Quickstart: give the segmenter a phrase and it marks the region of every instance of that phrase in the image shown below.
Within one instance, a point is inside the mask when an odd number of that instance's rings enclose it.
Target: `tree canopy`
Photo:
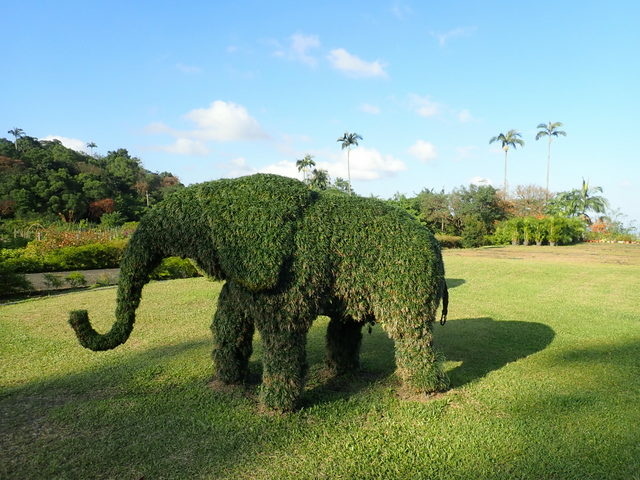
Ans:
[[[106,156],[90,155],[67,148],[58,140],[44,141],[25,135],[21,128],[9,131],[15,138],[14,142],[0,137],[0,218],[58,218],[67,221],[87,220],[98,221],[103,214],[117,212],[125,219],[134,220],[139,218],[145,208],[165,197],[171,191],[183,187],[178,178],[168,172],[155,173],[145,169],[139,159],[130,155],[126,148],[108,152]]]

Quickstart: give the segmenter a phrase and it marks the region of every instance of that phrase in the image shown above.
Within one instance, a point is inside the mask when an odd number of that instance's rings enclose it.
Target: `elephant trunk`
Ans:
[[[139,228],[132,237],[123,257],[118,285],[116,320],[109,331],[103,335],[95,331],[91,324],[86,310],[75,310],[70,313],[69,322],[76,334],[81,345],[93,351],[102,351],[112,349],[126,342],[133,328],[135,320],[135,311],[139,304],[143,287],[149,280],[149,275],[160,262],[163,256],[158,249],[149,246],[149,235]]]

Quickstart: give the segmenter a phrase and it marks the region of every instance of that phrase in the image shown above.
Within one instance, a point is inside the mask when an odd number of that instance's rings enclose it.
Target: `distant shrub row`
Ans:
[[[435,237],[443,248],[463,248],[463,237],[459,236],[451,235],[440,234],[436,233]]]
[[[499,245],[509,244],[516,245],[529,245],[533,244],[540,245],[546,244],[553,245],[566,245],[583,241],[586,233],[586,225],[580,218],[548,217],[539,218],[533,217],[516,217],[499,223],[496,227],[496,231],[491,237],[492,243]]]
[[[96,243],[77,246],[70,246],[42,251],[32,248],[31,244],[24,248],[16,249],[6,249],[0,250],[0,260],[6,269],[18,273],[33,273],[91,269],[114,268],[118,267],[127,241],[123,239],[119,239],[101,243]]]

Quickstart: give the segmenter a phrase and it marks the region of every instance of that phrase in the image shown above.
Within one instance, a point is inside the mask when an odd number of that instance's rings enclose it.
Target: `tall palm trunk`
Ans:
[[[550,167],[550,150],[552,138],[549,135],[548,144],[548,152],[547,167],[546,186],[545,199],[545,203],[547,203],[549,198],[549,189]]]
[[[507,163],[508,147],[504,149],[505,153],[504,175],[504,181],[503,185],[504,189],[504,198],[506,199],[508,195],[507,171]]]
[[[81,344],[85,347],[94,351],[101,351],[113,349],[127,340],[133,328],[135,320],[135,311],[139,304],[143,287],[149,280],[149,275],[160,262],[163,256],[160,252],[148,246],[149,233],[145,235],[143,226],[132,237],[126,250],[121,266],[117,297],[116,320],[109,331],[104,334],[97,333],[92,327],[86,310],[80,310],[72,311],[69,320]]]
[[[348,193],[350,194],[352,193],[351,188],[350,166],[350,152],[351,148],[349,146],[348,151],[348,160],[347,164],[348,170]]]

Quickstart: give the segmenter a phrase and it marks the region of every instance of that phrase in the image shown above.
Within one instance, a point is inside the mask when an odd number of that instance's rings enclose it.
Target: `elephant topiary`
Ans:
[[[445,390],[449,383],[432,344],[432,325],[441,298],[446,316],[447,293],[440,247],[431,232],[405,212],[379,200],[328,192],[314,192],[298,180],[272,175],[260,174],[236,179],[225,179],[189,186],[157,204],[144,216],[130,241],[122,261],[117,297],[116,320],[109,332],[100,335],[92,328],[86,310],[71,311],[70,322],[83,346],[96,351],[112,349],[126,341],[132,330],[143,287],[149,280],[149,274],[165,256],[191,257],[210,277],[225,281],[211,327],[214,338],[213,357],[217,378],[226,384],[242,383],[247,374],[255,327],[260,331],[263,344],[261,399],[268,408],[284,411],[295,409],[303,389],[306,369],[306,335],[314,319],[321,313],[330,317],[326,338],[328,367],[338,374],[358,368],[363,325],[378,322],[395,342],[397,371],[406,386],[420,393]]]

